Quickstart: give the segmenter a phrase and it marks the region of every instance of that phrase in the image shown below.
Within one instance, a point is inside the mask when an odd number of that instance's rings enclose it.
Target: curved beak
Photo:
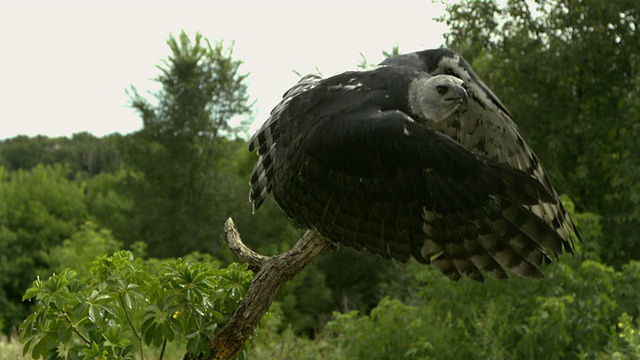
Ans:
[[[466,91],[463,87],[459,86],[454,86],[451,90],[444,99],[446,101],[450,101],[454,102],[458,104],[466,104],[468,100],[468,95]]]

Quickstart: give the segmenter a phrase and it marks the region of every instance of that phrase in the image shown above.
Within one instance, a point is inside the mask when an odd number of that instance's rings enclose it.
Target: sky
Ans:
[[[14,0],[0,2],[0,139],[23,135],[69,136],[86,131],[100,137],[115,132],[125,134],[142,128],[140,117],[128,106],[127,90],[133,84],[141,94],[157,91],[159,85],[152,80],[160,73],[156,67],[171,53],[165,39],[184,30],[191,38],[198,31],[211,41],[223,40],[226,45],[234,44],[234,58],[243,61],[241,72],[248,73],[248,92],[254,104],[252,132],[262,123],[287,89],[299,79],[293,70],[305,74],[319,69],[323,75],[330,75],[355,68],[363,54],[370,64],[382,61],[382,50],[389,50],[398,45],[402,53],[442,46],[446,26],[432,19],[444,13],[444,6],[428,0],[366,1],[308,0],[271,1],[249,0],[122,1]]]

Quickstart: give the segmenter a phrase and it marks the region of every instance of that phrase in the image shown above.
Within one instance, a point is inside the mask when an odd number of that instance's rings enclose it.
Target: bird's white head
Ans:
[[[456,77],[448,75],[437,75],[432,77],[422,77],[414,80],[410,86],[408,99],[410,110],[422,119],[428,121],[439,122],[444,120],[452,114],[462,105],[467,103],[468,95],[462,80]]]

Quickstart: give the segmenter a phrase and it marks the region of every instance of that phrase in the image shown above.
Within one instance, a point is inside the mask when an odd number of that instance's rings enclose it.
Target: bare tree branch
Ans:
[[[224,225],[224,229],[225,239],[231,250],[239,260],[248,264],[250,269],[255,272],[258,272],[265,262],[269,260],[269,257],[260,254],[247,247],[241,240],[239,232],[232,219],[228,218]]]
[[[241,350],[274,300],[282,286],[300,272],[318,256],[333,244],[314,230],[308,230],[292,249],[282,254],[269,258],[259,254],[250,249],[243,244],[232,220],[228,219],[225,225],[225,238],[233,252],[240,259],[259,269],[251,285],[236,311],[230,320],[216,335],[210,344],[211,352],[211,359],[219,360],[230,359]]]

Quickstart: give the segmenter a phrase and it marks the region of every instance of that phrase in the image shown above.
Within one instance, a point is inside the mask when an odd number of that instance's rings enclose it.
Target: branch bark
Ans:
[[[251,270],[257,273],[263,265],[263,264],[269,260],[269,257],[260,254],[247,247],[242,241],[239,232],[232,219],[228,218],[224,225],[224,233],[226,241],[231,250],[238,259],[243,262],[246,262]]]
[[[314,230],[308,230],[292,249],[282,254],[269,258],[255,252],[242,243],[240,236],[232,220],[228,219],[225,223],[225,238],[231,249],[240,260],[248,263],[250,268],[255,268],[257,273],[251,285],[236,311],[230,320],[216,335],[210,344],[211,352],[211,359],[220,360],[233,358],[242,348],[244,344],[250,337],[261,319],[268,310],[283,285],[304,269],[311,262],[333,244]]]

